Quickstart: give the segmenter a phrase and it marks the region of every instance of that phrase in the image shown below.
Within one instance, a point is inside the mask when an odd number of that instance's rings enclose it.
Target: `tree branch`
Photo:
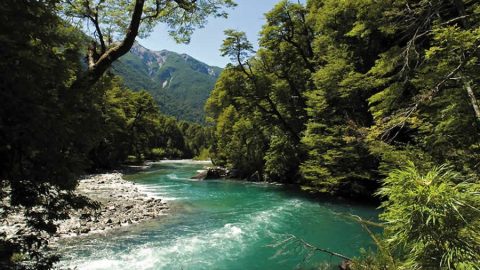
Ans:
[[[105,72],[109,68],[113,62],[128,52],[133,45],[139,30],[145,0],[136,0],[130,23],[126,33],[125,37],[122,42],[106,51],[100,55],[99,59],[91,66],[85,75],[80,77],[72,84],[71,88],[74,89],[79,90],[91,87]]]
[[[475,113],[477,119],[480,123],[480,110],[477,99],[471,86],[471,83],[462,76],[462,79],[466,90],[469,97],[470,97],[471,103]]]
[[[289,244],[298,244],[300,245],[311,252],[320,252],[328,254],[348,261],[352,261],[352,259],[351,258],[339,253],[328,250],[323,248],[317,247],[309,243],[302,239],[295,236],[296,235],[288,234],[289,237],[281,241],[281,242],[270,245],[267,246],[275,248],[282,246],[285,246]],[[309,257],[307,254],[307,258]]]

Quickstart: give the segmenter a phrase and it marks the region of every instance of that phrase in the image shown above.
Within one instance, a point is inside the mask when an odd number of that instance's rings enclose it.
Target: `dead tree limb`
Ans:
[[[352,261],[352,259],[351,258],[339,253],[328,250],[323,248],[317,247],[309,243],[302,239],[295,236],[296,235],[289,234],[287,238],[275,244],[269,245],[270,247],[277,248],[281,246],[285,246],[291,244],[296,244],[301,246],[309,252],[305,258],[304,257],[304,261],[310,257],[312,253],[316,252],[320,252],[324,253],[343,259],[343,260]]]

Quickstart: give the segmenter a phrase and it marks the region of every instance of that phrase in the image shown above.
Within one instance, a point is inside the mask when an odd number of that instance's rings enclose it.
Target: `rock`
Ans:
[[[227,172],[227,176],[228,178],[237,179],[241,178],[241,171],[237,169],[231,169],[233,170],[228,170]]]
[[[228,171],[226,168],[220,167],[216,167],[212,168],[208,168],[206,177],[204,178],[207,179],[216,179],[223,178],[227,177],[228,173]]]
[[[192,179],[203,180],[207,177],[208,173],[208,170],[205,170],[198,173],[198,174],[190,178]]]
[[[88,213],[82,213],[79,218],[82,220],[88,219],[90,216],[90,214]]]
[[[91,233],[95,231],[113,229],[130,224],[154,218],[161,214],[163,209],[167,208],[161,199],[150,197],[137,188],[131,183],[122,179],[120,174],[101,174],[103,175],[89,176],[89,179],[81,180],[75,192],[99,203],[99,208],[94,210],[85,208],[73,211],[69,213],[70,219],[58,221],[58,226],[57,234],[50,236],[47,240],[54,242],[63,237],[74,236]],[[22,213],[17,213],[10,218],[0,221],[0,226],[9,228],[8,237],[14,237],[23,236],[32,233],[25,225],[25,218]]]
[[[342,270],[351,270],[351,261],[345,260],[344,259],[340,265],[339,264],[339,269]]]

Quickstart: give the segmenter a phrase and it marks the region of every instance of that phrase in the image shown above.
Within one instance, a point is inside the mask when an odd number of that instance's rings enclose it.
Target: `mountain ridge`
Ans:
[[[114,65],[112,70],[117,75],[123,77],[126,85],[130,88],[136,91],[143,89],[151,93],[154,98],[159,105],[161,111],[178,119],[192,122],[203,123],[205,117],[203,109],[205,103],[210,94],[219,75],[222,69],[215,66],[211,66],[184,53],[178,53],[166,50],[154,51],[143,46],[136,41],[129,53],[120,58]]]

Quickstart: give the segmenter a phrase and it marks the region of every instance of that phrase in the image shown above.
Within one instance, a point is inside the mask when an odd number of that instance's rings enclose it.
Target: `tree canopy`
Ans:
[[[260,48],[255,52],[243,33],[235,30],[228,30],[221,54],[230,56],[234,63],[222,74],[206,106],[207,113],[218,129],[239,121],[223,117],[227,113],[233,118],[251,121],[261,135],[251,136],[259,145],[256,154],[264,161],[258,161],[254,171],[249,163],[244,169],[250,174],[258,170],[263,179],[298,182],[308,190],[363,197],[374,192],[392,168],[397,168],[407,160],[428,164],[450,163],[459,171],[466,173],[478,173],[477,159],[478,153],[478,57],[479,43],[478,4],[473,1],[429,1],[384,3],[368,1],[340,1],[319,0],[308,1],[306,5],[281,0],[266,16],[266,22],[260,34]],[[223,145],[237,140],[233,131],[227,136],[223,133],[217,133],[217,141]],[[228,158],[219,158],[218,164],[235,167]],[[221,157],[229,148],[220,147],[214,154]],[[277,172],[271,176],[269,172],[275,163]]]
[[[307,191],[318,194],[331,194],[362,199],[382,200],[384,213],[380,216],[385,232],[382,238],[375,237],[379,250],[374,257],[365,256],[358,264],[351,264],[352,269],[478,269],[478,225],[479,219],[478,192],[480,141],[479,108],[480,2],[468,0],[436,1],[356,1],[310,0],[304,5],[283,0],[266,14],[266,22],[260,34],[260,47],[255,53],[242,31],[228,30],[220,53],[230,56],[233,63],[223,71],[205,108],[216,128],[212,156],[215,163],[240,171],[246,179],[296,183]]]
[[[225,9],[237,5],[231,0],[146,0],[124,1],[94,0],[66,0],[58,2],[58,14],[72,24],[77,25],[93,39],[87,50],[88,67],[85,73],[80,75],[71,87],[79,89],[91,87],[117,59],[126,54],[133,45],[136,37],[148,35],[156,24],[161,23],[166,24],[169,28],[169,34],[178,42],[189,42],[190,36],[196,28],[201,27],[206,23],[209,16],[218,17],[227,17]]]
[[[184,158],[205,155],[211,131],[195,124],[181,123],[160,114],[157,106],[152,97],[144,91],[133,92],[126,88],[120,80],[107,71],[113,61],[128,51],[139,32],[144,34],[159,21],[170,25],[179,39],[185,41],[195,28],[205,23],[208,15],[225,16],[223,8],[235,5],[230,1],[88,1],[16,1],[8,0],[0,2],[0,13],[5,22],[0,28],[0,40],[2,44],[0,70],[0,197],[2,218],[14,209],[24,209],[29,224],[36,233],[6,239],[3,234],[0,243],[0,268],[30,269],[49,269],[58,258],[46,252],[42,232],[55,233],[54,220],[67,218],[70,209],[94,205],[88,201],[73,194],[79,176],[88,171],[116,168],[125,163],[142,161],[151,158]],[[20,251],[28,263],[12,260]],[[93,32],[88,32],[89,26],[85,19],[98,26]]]

